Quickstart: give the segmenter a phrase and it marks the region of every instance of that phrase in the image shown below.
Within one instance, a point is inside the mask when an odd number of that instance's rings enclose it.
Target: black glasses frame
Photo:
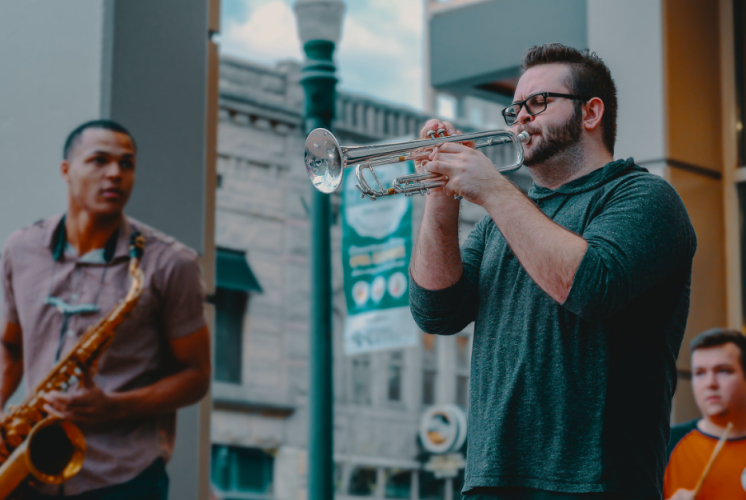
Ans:
[[[550,97],[557,97],[578,100],[586,100],[584,97],[571,94],[548,92],[539,92],[531,95],[522,101],[515,102],[503,109],[502,114],[508,127],[514,125],[521,110],[525,107],[530,116],[534,116],[546,111],[548,105],[547,98]],[[544,107],[541,111],[531,112],[526,105],[526,102],[539,95],[544,96]],[[518,106],[518,110],[515,114],[515,116],[509,118],[507,113],[508,109],[516,107],[514,106]]]

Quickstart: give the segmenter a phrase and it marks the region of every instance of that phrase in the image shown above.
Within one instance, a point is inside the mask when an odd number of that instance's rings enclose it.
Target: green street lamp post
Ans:
[[[334,498],[333,479],[334,474],[333,451],[333,348],[332,322],[331,243],[330,239],[331,213],[330,195],[322,193],[311,186],[311,252],[312,270],[311,274],[310,345],[309,368],[310,372],[308,405],[309,425],[308,458],[308,500],[329,500]],[[336,44],[340,40],[345,6],[342,0],[297,0],[294,6],[299,36],[302,43],[306,58],[301,74],[301,83],[305,92],[305,133],[321,127],[331,130],[334,116],[336,96],[335,89],[337,81],[333,56]]]

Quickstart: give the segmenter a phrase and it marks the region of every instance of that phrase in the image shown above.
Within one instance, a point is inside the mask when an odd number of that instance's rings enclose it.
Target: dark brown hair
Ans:
[[[740,360],[744,375],[746,378],[746,337],[739,331],[731,329],[715,328],[701,333],[690,342],[690,349],[691,353],[698,349],[713,347],[731,343],[735,344],[740,349]]]
[[[572,93],[581,96],[587,101],[594,97],[599,97],[603,101],[605,109],[601,124],[604,144],[613,156],[616,137],[617,103],[616,87],[611,75],[610,71],[601,58],[587,49],[581,51],[558,43],[551,43],[531,47],[525,55],[521,66],[524,71],[528,69],[543,64],[560,63],[569,65],[571,78],[567,85]],[[576,100],[575,111],[579,112],[581,103]]]

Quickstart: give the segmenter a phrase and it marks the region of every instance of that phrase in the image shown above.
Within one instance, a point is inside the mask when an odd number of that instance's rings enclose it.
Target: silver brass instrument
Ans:
[[[421,173],[397,177],[388,189],[382,185],[375,173],[374,167],[412,160],[426,160],[435,148],[440,145],[453,142],[461,143],[472,142],[474,148],[513,144],[517,150],[516,161],[509,165],[496,167],[499,172],[509,173],[520,168],[524,158],[522,143],[530,142],[530,136],[525,130],[517,135],[507,130],[495,130],[448,136],[444,135],[445,129],[428,132],[431,138],[391,144],[347,147],[340,146],[338,141],[330,131],[319,127],[310,133],[305,143],[305,164],[309,178],[316,189],[327,194],[334,192],[341,182],[344,170],[354,166],[359,189],[363,196],[374,200],[378,197],[402,194],[409,196],[416,194],[428,194],[431,189],[442,187],[446,182],[437,173]],[[375,183],[369,183],[365,176],[365,171],[369,171]]]

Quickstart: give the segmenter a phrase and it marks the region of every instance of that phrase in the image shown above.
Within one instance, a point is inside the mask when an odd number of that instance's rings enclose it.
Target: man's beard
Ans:
[[[565,124],[551,128],[544,128],[541,136],[541,140],[534,150],[526,153],[523,164],[529,167],[544,163],[579,143],[582,133],[582,113],[576,108],[572,115]],[[534,132],[528,126],[522,129],[527,130],[529,133]]]

